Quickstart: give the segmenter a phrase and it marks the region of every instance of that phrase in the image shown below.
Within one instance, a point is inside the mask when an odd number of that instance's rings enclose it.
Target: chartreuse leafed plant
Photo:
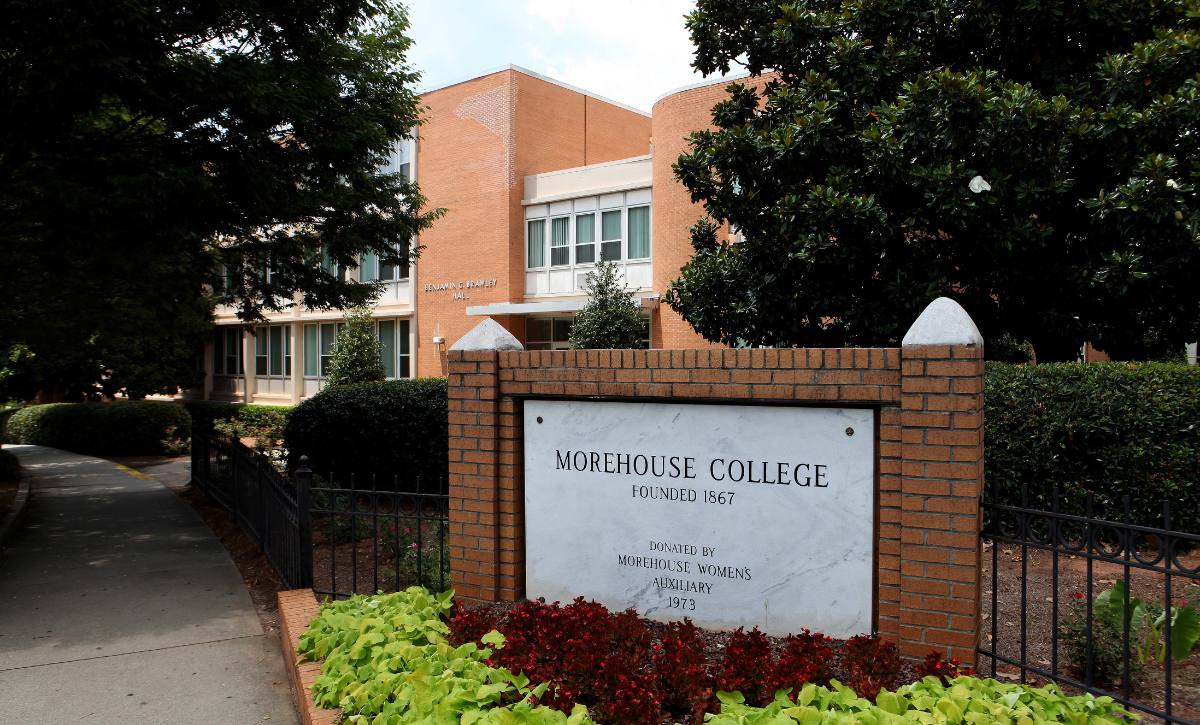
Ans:
[[[441,616],[451,607],[452,590],[435,596],[418,586],[402,592],[371,597],[355,596],[345,601],[327,602],[300,641],[297,651],[303,660],[322,660],[322,675],[314,680],[311,689],[317,706],[341,709],[355,725],[398,725],[417,722],[434,725],[594,725],[583,706],[576,706],[570,715],[533,702],[544,693],[546,685],[531,687],[528,678],[485,664],[492,651],[470,642],[455,649],[444,637],[449,631]],[[494,631],[483,637],[483,643],[502,648],[505,637]]]
[[[809,683],[793,696],[790,688],[777,691],[774,701],[763,708],[747,707],[740,693],[717,693],[722,704],[721,713],[708,719],[706,725],[790,725],[793,721],[801,725],[953,725],[1043,725],[1047,723],[1065,723],[1069,725],[1115,725],[1139,718],[1120,707],[1109,697],[1094,698],[1090,695],[1067,697],[1053,684],[1041,689],[1017,684],[1006,684],[964,676],[952,679],[944,686],[936,676],[927,676],[920,682],[879,693],[874,704],[835,680],[830,681],[832,689]]]

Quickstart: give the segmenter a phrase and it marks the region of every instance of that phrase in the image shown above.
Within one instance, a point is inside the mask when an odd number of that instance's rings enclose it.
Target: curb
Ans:
[[[278,592],[277,596],[280,612],[280,638],[292,684],[298,712],[303,725],[331,725],[339,720],[342,714],[340,709],[320,709],[315,704],[308,685],[321,674],[320,664],[312,662],[297,663],[296,650],[300,637],[308,628],[309,623],[317,616],[319,608],[316,597],[310,588]]]
[[[12,507],[0,523],[0,548],[7,546],[16,533],[27,512],[31,495],[31,477],[23,471],[21,477],[17,494],[13,502]]]

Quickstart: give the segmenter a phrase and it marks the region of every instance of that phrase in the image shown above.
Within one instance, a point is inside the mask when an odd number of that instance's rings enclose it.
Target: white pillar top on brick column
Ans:
[[[966,311],[956,302],[949,298],[941,297],[930,303],[914,323],[904,337],[902,343],[902,347],[938,345],[966,346],[983,344],[983,338],[977,327]]]
[[[451,346],[450,351],[479,351],[483,350],[502,351],[524,351],[523,345],[511,333],[490,317],[481,322]]]

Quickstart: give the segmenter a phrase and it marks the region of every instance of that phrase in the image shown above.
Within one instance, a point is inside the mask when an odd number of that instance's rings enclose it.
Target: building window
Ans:
[[[304,367],[303,372],[306,377],[316,377],[318,372],[317,340],[318,328],[317,324],[305,324],[303,327],[304,341]]]
[[[595,213],[576,215],[576,264],[590,264],[596,262],[595,249]]]
[[[382,344],[381,357],[386,377],[390,379],[410,377],[409,329],[410,325],[410,320],[382,320],[377,323],[377,335]]]
[[[605,261],[619,261],[621,257],[622,236],[621,231],[622,213],[619,209],[615,211],[606,211],[602,213],[601,234],[601,259]]]
[[[260,326],[255,329],[255,375],[261,377],[282,377],[291,375],[290,329],[286,326],[278,325]]]
[[[241,362],[241,329],[236,327],[224,327],[214,329],[213,347],[214,355],[214,375],[239,375],[243,374]]]
[[[551,266],[565,266],[570,264],[569,228],[570,218],[565,217],[551,219]]]
[[[376,280],[386,282],[409,279],[409,265],[407,259],[409,252],[409,244],[404,244],[398,249],[398,253],[404,261],[398,265],[381,263],[379,256],[372,252],[363,254],[360,263],[360,281],[367,282]]]
[[[650,206],[642,206],[628,209],[628,250],[627,259],[645,259],[650,257]]]
[[[541,350],[570,349],[569,338],[573,324],[573,317],[558,317],[556,318],[526,318],[526,340],[525,349],[530,350]]]
[[[319,367],[320,373],[320,377],[327,377],[328,371],[335,345],[337,330],[339,326],[337,323],[321,323],[320,326],[320,362]]]
[[[545,266],[545,219],[532,221],[528,222],[528,253],[527,266],[530,268],[539,268]]]

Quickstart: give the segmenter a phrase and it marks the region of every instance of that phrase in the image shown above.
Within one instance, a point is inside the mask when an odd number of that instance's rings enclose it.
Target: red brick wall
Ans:
[[[653,106],[653,195],[654,290],[665,291],[670,281],[678,276],[681,268],[694,255],[688,228],[706,214],[702,204],[693,204],[685,187],[675,179],[671,168],[681,154],[689,150],[688,137],[693,131],[711,129],[712,106],[728,97],[726,89],[730,82],[719,82],[714,84],[687,90],[662,98]],[[667,348],[698,347],[721,347],[706,341],[685,321],[668,306],[662,305],[652,324],[655,347]],[[743,79],[737,82],[757,87],[764,85],[765,79]],[[729,232],[727,225],[724,234]]]
[[[933,647],[973,663],[978,626],[979,536],[978,491],[982,483],[982,362],[975,349],[939,348],[758,349],[614,350],[450,353],[450,547],[452,583],[460,597],[492,601],[524,599],[523,399],[583,395],[587,397],[819,402],[872,407],[878,410],[878,541],[877,598],[879,631],[900,641],[904,655],[921,658]]]
[[[464,314],[467,306],[524,301],[524,212],[521,204],[524,176],[646,154],[649,144],[650,118],[514,70],[507,70],[423,94],[427,123],[421,127],[418,157],[418,181],[431,206],[450,209],[420,240],[427,247],[417,265],[417,375],[447,375],[446,349],[482,319]],[[454,299],[454,290],[424,291],[424,285],[484,279],[498,279],[497,286],[464,290],[470,299]],[[496,320],[524,341],[523,317],[501,317]],[[447,344],[435,347],[431,340],[439,326]]]

